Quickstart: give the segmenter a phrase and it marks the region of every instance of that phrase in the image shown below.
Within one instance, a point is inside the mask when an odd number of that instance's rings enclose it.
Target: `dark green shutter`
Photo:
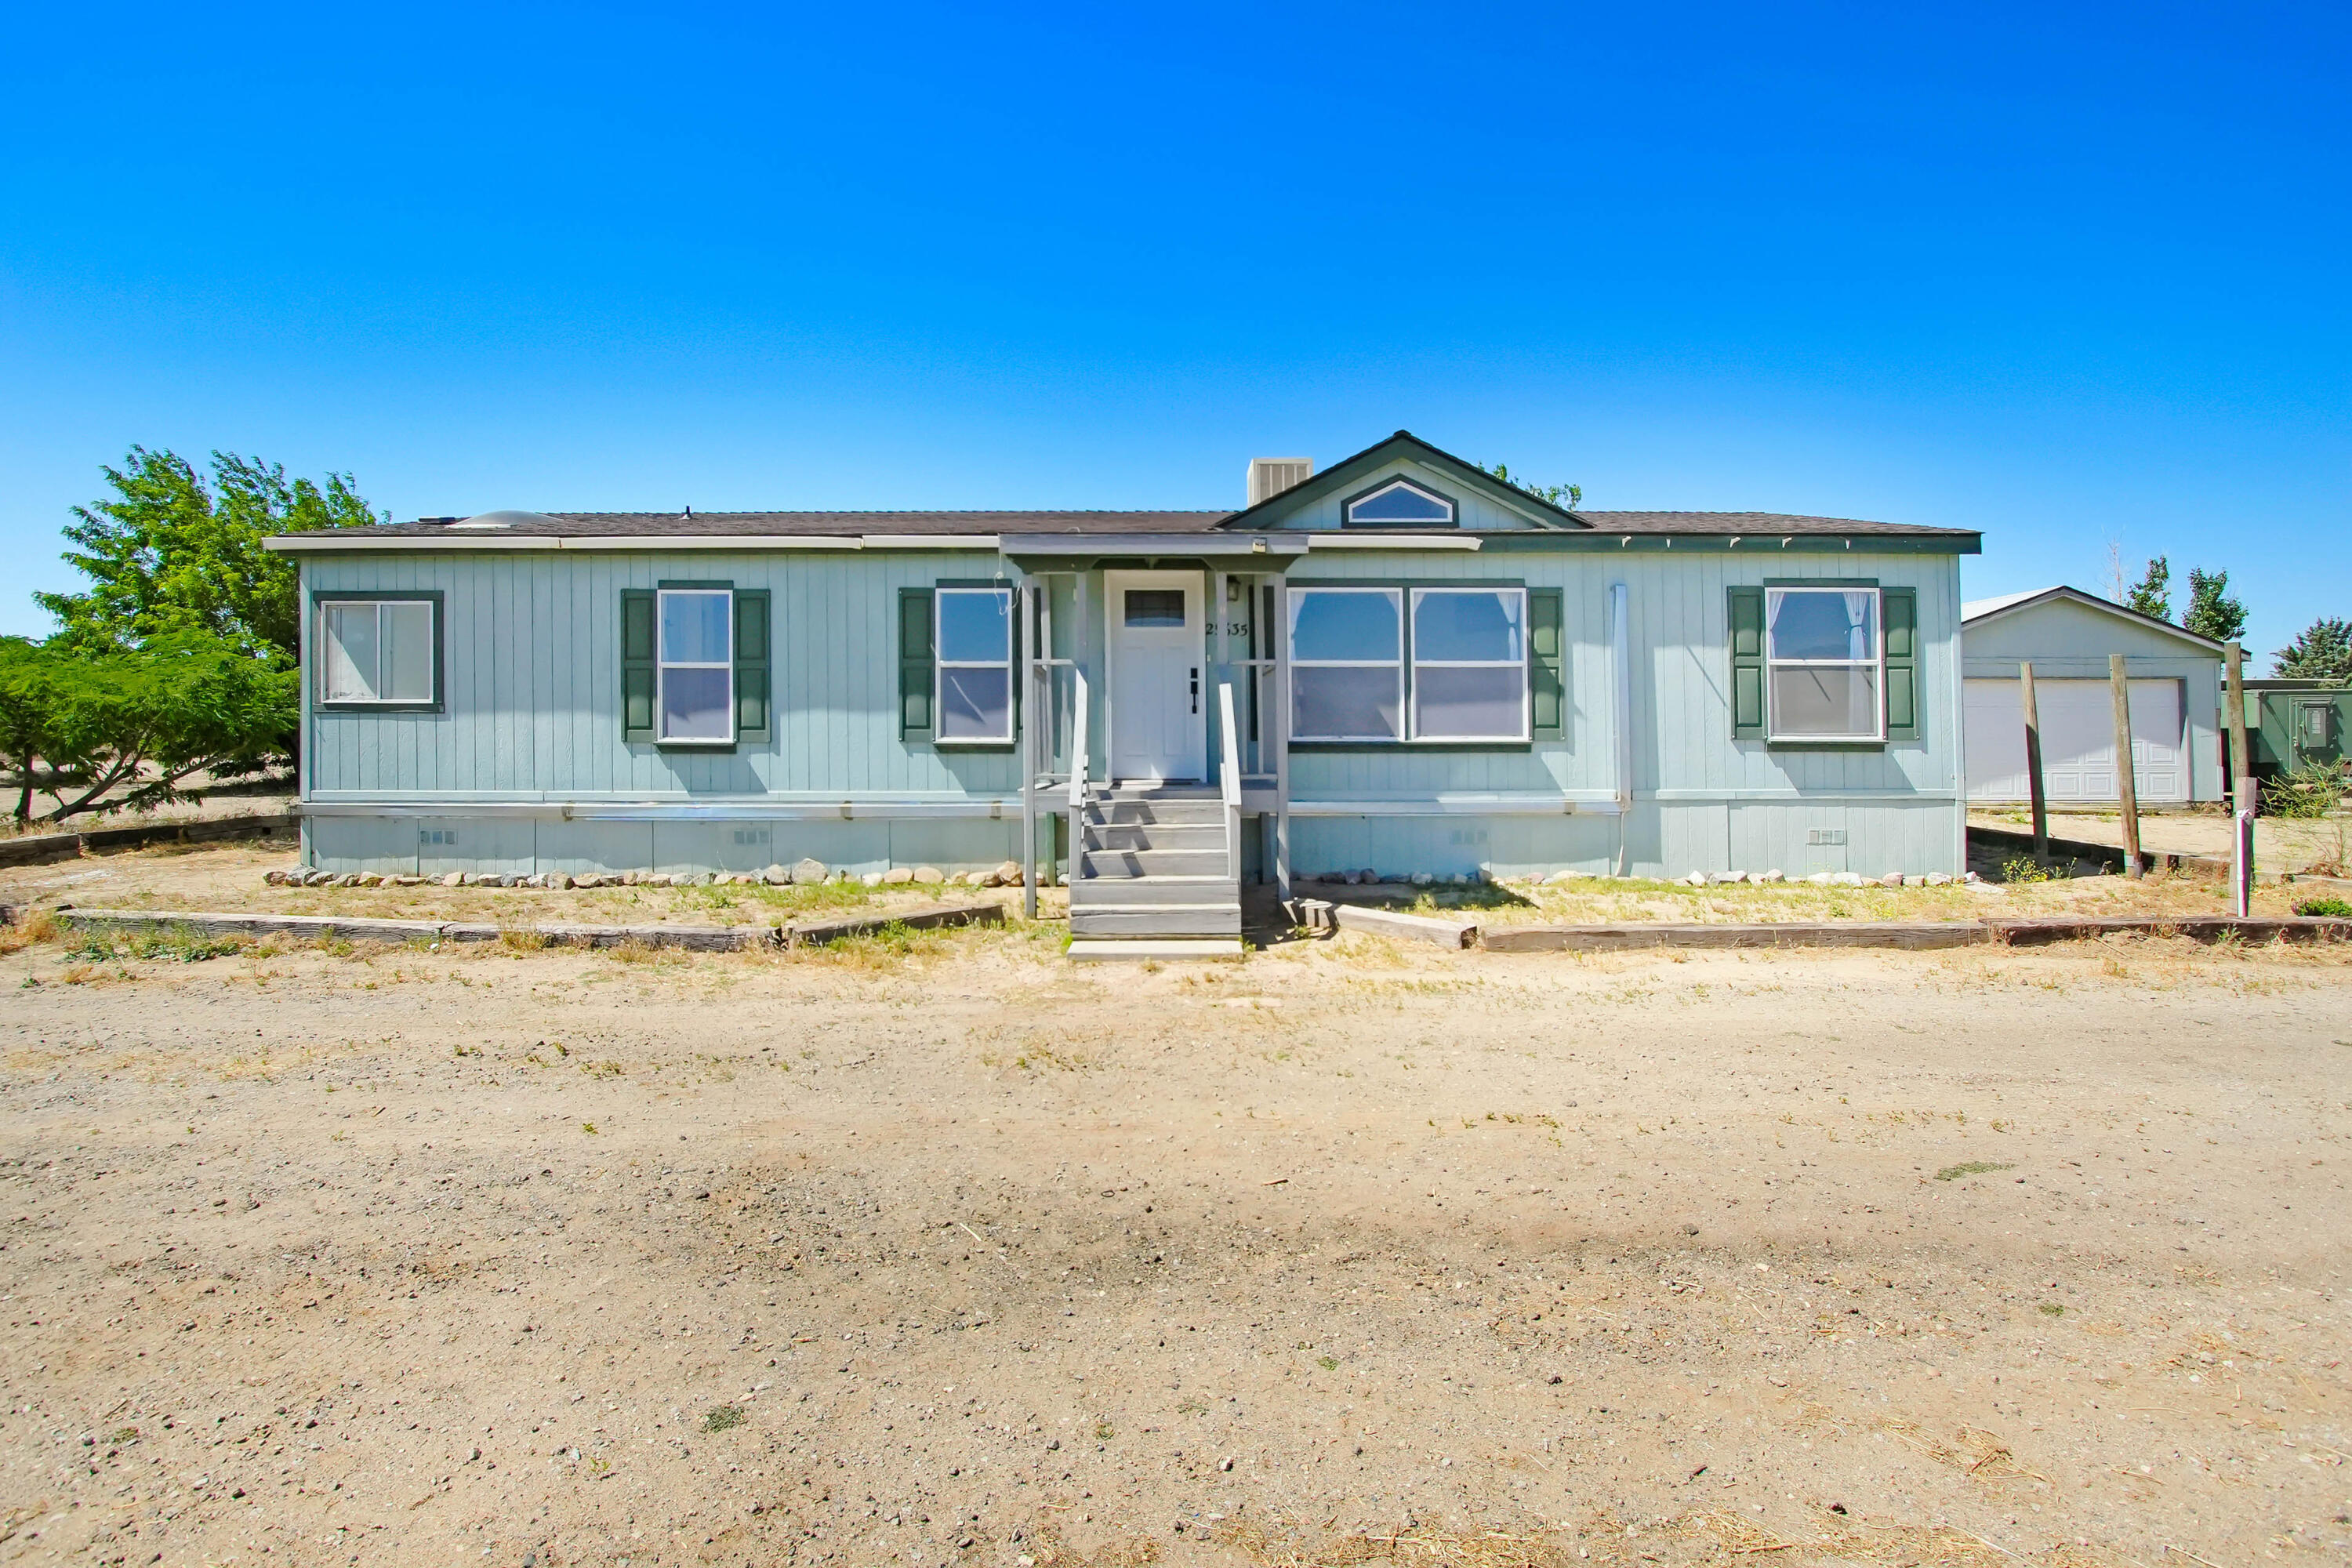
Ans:
[[[1735,587],[1728,590],[1728,613],[1732,723],[1734,739],[1762,739],[1766,733],[1764,590],[1759,587]]]
[[[1886,733],[1889,740],[1917,740],[1920,736],[1916,614],[1916,591],[1912,589],[1886,589],[1881,593],[1884,626]]]
[[[936,678],[933,646],[933,593],[928,588],[902,588],[899,592],[899,656],[900,731],[903,738],[928,738],[934,729],[933,710]]]
[[[652,743],[656,741],[656,593],[649,590],[624,590],[621,595],[622,704],[624,741],[629,743]]]
[[[734,672],[737,711],[736,727],[738,742],[767,743],[772,737],[772,720],[770,595],[766,590],[737,591],[734,596]]]
[[[1536,589],[1528,593],[1529,663],[1533,733],[1537,738],[1559,738],[1565,734],[1563,595],[1560,589]]]

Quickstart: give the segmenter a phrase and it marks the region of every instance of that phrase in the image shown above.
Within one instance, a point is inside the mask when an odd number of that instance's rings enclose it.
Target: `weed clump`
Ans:
[[[1935,1180],[1947,1182],[1976,1174],[1996,1173],[2014,1168],[2013,1163],[1979,1161],[1960,1163],[1946,1167],[1936,1173]]]

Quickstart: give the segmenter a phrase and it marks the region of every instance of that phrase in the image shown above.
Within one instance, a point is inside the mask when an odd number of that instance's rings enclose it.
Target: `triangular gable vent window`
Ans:
[[[1348,501],[1345,510],[1346,526],[1392,527],[1454,527],[1457,510],[1453,500],[1407,480],[1398,478]]]

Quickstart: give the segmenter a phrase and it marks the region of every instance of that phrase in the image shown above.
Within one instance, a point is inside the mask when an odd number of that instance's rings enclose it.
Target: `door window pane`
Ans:
[[[1293,666],[1293,725],[1298,739],[1362,739],[1392,741],[1402,738],[1398,669],[1392,666]]]
[[[1182,628],[1186,623],[1184,589],[1129,589],[1124,591],[1124,623],[1126,626],[1139,628]]]

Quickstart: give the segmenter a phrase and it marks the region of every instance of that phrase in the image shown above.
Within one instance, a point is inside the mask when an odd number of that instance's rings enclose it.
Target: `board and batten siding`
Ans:
[[[1001,556],[971,551],[359,552],[304,557],[304,593],[435,590],[443,595],[443,692],[437,713],[308,712],[306,842],[316,864],[352,870],[748,869],[810,854],[832,866],[992,865],[1017,846],[1020,758],[1013,749],[944,749],[898,733],[898,590],[951,580],[1019,580]],[[1477,550],[1321,550],[1290,566],[1291,583],[1507,581],[1562,591],[1565,736],[1524,746],[1306,748],[1290,759],[1291,799],[1328,808],[1293,820],[1294,866],[1302,872],[1354,868],[1521,874],[1568,868],[1663,875],[1724,870],[1958,872],[1963,867],[1958,558],[1936,553],[1807,551],[1560,547],[1527,534]],[[1876,747],[1787,748],[1733,739],[1728,702],[1727,591],[1770,580],[1861,580],[1917,591],[1921,738]],[[772,740],[727,752],[625,744],[620,710],[620,595],[668,581],[721,581],[771,594]],[[1087,667],[1095,693],[1090,750],[1099,768],[1107,718],[1101,578],[1050,578],[1056,653]],[[1608,809],[1619,777],[1610,589],[1622,582],[1629,598],[1631,811]],[[763,821],[744,806],[873,804],[873,817]],[[596,818],[594,806],[647,806],[646,819]],[[1483,812],[1462,796],[1509,796],[1514,809]],[[961,819],[921,820],[925,807],[980,808]],[[1450,798],[1447,811],[1394,809]]]
[[[967,552],[623,553],[539,552],[314,556],[304,561],[305,592],[438,590],[445,595],[443,710],[430,713],[311,712],[306,793],[314,801],[534,802],[684,800],[715,795],[841,799],[859,795],[1001,797],[1018,789],[1019,763],[1009,750],[938,748],[899,736],[897,654],[898,588],[994,576],[997,558]],[[625,744],[621,738],[619,612],[621,592],[667,581],[722,581],[771,593],[773,740],[728,752]]]
[[[1609,589],[1622,581],[1628,591],[1633,808],[1624,816],[1304,818],[1293,827],[1300,870],[1394,867],[1411,854],[1412,868],[1516,874],[1560,867],[1657,875],[1724,870],[1960,872],[1965,867],[1957,641],[1959,613],[1958,558],[1943,554],[1695,550],[1613,552],[1498,548],[1493,540],[1481,552],[1318,552],[1291,571],[1291,583],[1496,581],[1563,590],[1567,735],[1523,748],[1417,748],[1411,745],[1299,751],[1290,763],[1294,800],[1400,801],[1460,794],[1605,794],[1616,784]],[[1786,747],[1733,738],[1729,705],[1728,589],[1773,582],[1860,580],[1917,592],[1920,739],[1865,747]]]

